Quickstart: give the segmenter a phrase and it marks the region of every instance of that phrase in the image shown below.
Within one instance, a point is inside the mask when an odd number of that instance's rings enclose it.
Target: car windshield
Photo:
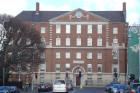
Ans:
[[[65,84],[65,81],[63,80],[57,80],[53,83],[56,84]]]

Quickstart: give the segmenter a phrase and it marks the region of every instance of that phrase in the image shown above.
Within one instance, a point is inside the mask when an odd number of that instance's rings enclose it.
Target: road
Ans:
[[[87,87],[80,89],[79,87],[75,87],[77,88],[74,88],[74,90],[68,92],[71,93],[106,93],[104,88],[98,87]],[[20,92],[23,93],[39,93],[36,91],[32,92]],[[39,92],[42,93],[52,93],[52,91],[48,92]]]

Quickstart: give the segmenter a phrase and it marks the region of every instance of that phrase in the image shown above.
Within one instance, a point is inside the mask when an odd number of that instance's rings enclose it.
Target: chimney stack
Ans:
[[[39,12],[39,2],[36,2],[36,12]]]
[[[123,2],[123,12],[125,20],[126,22],[126,2]]]
[[[126,12],[126,4],[127,3],[123,2],[123,11]]]

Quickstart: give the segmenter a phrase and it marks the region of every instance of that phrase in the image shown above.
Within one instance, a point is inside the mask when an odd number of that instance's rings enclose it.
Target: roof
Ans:
[[[16,18],[17,18],[21,19],[25,21],[40,22],[46,22],[53,18],[61,15],[65,13],[69,12],[71,11],[39,11],[39,14],[36,14],[36,11],[22,11],[21,13],[16,16]],[[96,14],[110,20],[112,22],[125,22],[124,12],[122,11],[87,11],[95,14]]]

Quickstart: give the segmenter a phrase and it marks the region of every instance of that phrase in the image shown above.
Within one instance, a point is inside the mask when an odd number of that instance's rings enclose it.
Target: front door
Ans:
[[[80,86],[80,81],[81,81],[79,76],[76,76],[76,86]]]

